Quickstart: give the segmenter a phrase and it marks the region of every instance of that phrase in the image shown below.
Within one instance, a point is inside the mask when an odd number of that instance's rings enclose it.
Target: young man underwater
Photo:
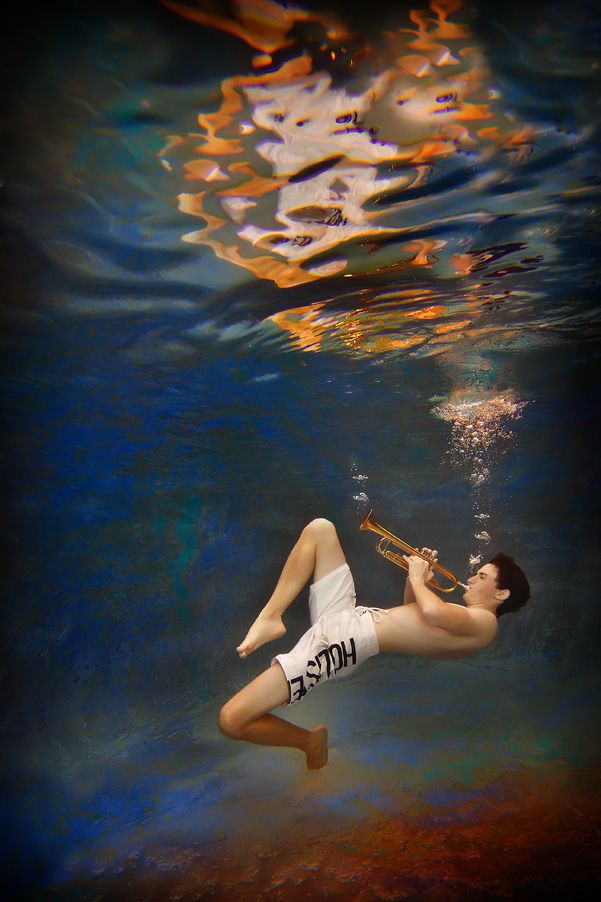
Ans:
[[[266,643],[280,638],[287,632],[281,617],[312,576],[309,603],[311,626],[290,653],[276,655],[271,666],[224,704],[219,716],[219,728],[229,737],[262,745],[296,748],[305,754],[308,769],[322,768],[328,760],[328,736],[325,724],[308,731],[271,713],[275,708],[296,703],[321,681],[347,676],[369,658],[377,654],[396,653],[436,659],[463,658],[491,644],[497,632],[497,617],[524,606],[530,593],[527,577],[511,558],[500,553],[469,579],[463,598],[466,607],[441,600],[426,584],[432,577],[431,561],[436,562],[437,552],[422,548],[429,561],[414,555],[405,558],[408,570],[403,605],[385,609],[356,606],[353,578],[333,524],[325,519],[315,519],[304,528],[285,564],[274,591],[236,651],[243,659]]]

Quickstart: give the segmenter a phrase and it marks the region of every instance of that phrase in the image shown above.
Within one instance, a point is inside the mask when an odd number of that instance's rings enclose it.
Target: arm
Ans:
[[[405,605],[416,603],[416,598],[408,575],[405,584],[403,603]],[[420,549],[422,554],[424,554],[431,558],[433,561],[437,561],[438,557],[438,552],[434,550],[425,547]],[[430,570],[430,574],[425,580],[430,579],[432,574]]]
[[[473,611],[454,604],[449,604],[443,601],[425,585],[431,575],[431,571],[426,561],[416,557],[408,557],[409,571],[408,581],[411,585],[411,589],[422,614],[430,626],[439,628],[459,636],[474,636],[480,633],[480,624]]]
[[[403,605],[407,605],[409,604],[416,603],[416,599],[409,578],[407,577],[405,584],[403,601]]]

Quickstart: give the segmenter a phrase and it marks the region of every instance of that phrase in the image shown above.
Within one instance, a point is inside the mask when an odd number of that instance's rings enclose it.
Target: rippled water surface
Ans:
[[[286,5],[265,0],[189,3],[58,4],[37,14],[24,10],[3,52],[9,106],[4,120],[2,358],[6,546],[10,592],[6,612],[7,867],[23,898],[258,899],[504,898],[594,892],[598,854],[598,596],[596,423],[599,397],[599,24],[591,4],[463,2]],[[502,618],[495,646],[462,663],[378,658],[345,684],[311,695],[291,718],[307,727],[325,720],[333,736],[329,768],[307,777],[294,753],[232,744],[215,727],[220,704],[271,661],[271,647],[242,663],[234,650],[268,593],[299,530],[316,515],[335,521],[363,603],[393,605],[402,591],[402,574],[373,554],[373,537],[357,529],[369,511],[413,545],[431,544],[460,579],[500,549],[514,555],[530,576],[533,597],[524,611]],[[284,651],[307,626],[302,596],[275,651]]]

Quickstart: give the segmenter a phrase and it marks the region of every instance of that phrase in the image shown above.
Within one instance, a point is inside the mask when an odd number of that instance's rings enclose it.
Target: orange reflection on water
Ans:
[[[169,0],[162,0],[165,6],[184,17],[199,24],[216,28],[241,39],[254,48],[265,52],[267,56],[267,63],[271,61],[270,54],[293,43],[286,37],[296,22],[314,20],[322,23],[328,28],[331,34],[344,35],[344,31],[336,25],[333,19],[320,14],[311,13],[295,7],[288,7],[269,0],[231,0],[236,16],[234,20]],[[265,63],[264,59],[260,58],[258,65]]]
[[[460,0],[431,0],[430,8],[409,11],[409,24],[415,27],[386,31],[381,47],[347,50],[349,34],[330,17],[281,6],[268,0],[236,0],[233,19],[168,1],[166,6],[192,21],[233,34],[260,52],[251,61],[256,71],[223,79],[219,110],[198,115],[199,133],[171,137],[160,155],[167,170],[176,171],[175,157],[188,156],[178,163],[186,181],[200,182],[201,191],[178,194],[180,211],[204,220],[205,226],[184,236],[186,242],[209,246],[217,256],[285,288],[345,272],[350,264],[364,272],[383,271],[397,267],[432,267],[448,243],[443,239],[410,238],[411,204],[406,207],[402,193],[421,187],[430,177],[433,161],[467,148],[483,148],[483,143],[513,151],[525,148],[529,136],[500,109],[488,87],[490,75],[485,58],[471,40],[467,25],[450,20],[462,7]],[[368,58],[370,67],[357,94],[337,85],[326,70],[314,71],[314,58],[307,49],[275,65],[272,54],[293,44],[291,29],[311,19],[326,32],[320,48],[331,60],[346,59],[350,76]],[[456,256],[459,272],[471,271],[470,255]],[[398,234],[400,246],[378,242]],[[489,125],[473,131],[471,125],[491,120]],[[370,245],[367,262],[362,247]]]
[[[471,324],[471,320],[464,320],[462,321],[454,322],[447,324],[443,324],[436,327],[434,329],[435,334],[440,335],[445,335],[451,332],[456,332],[468,328]]]
[[[271,316],[269,320],[289,332],[293,339],[293,344],[297,349],[306,351],[310,350],[315,351],[319,349],[322,337],[336,322],[333,317],[321,316],[324,306],[323,304],[314,304],[281,313],[277,313]]]
[[[420,310],[411,312],[406,312],[402,314],[405,317],[424,320],[431,319],[435,319],[445,312],[445,307],[441,306],[432,306],[430,307],[426,307]]]
[[[471,306],[468,301],[454,306],[449,303],[431,303],[437,300],[433,290],[384,292],[380,294],[376,291],[363,292],[362,305],[341,311],[338,306],[345,300],[340,298],[281,311],[267,318],[266,323],[273,323],[289,334],[292,346],[302,351],[338,350],[360,355],[365,355],[419,348],[421,354],[438,353],[466,334],[471,334],[472,320],[457,315]]]

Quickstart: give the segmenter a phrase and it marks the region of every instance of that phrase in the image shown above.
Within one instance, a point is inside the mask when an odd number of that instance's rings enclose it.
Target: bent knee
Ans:
[[[309,533],[316,537],[328,535],[336,535],[336,530],[334,524],[330,521],[324,518],[315,518],[305,527],[304,531]]]
[[[221,709],[218,719],[218,726],[222,733],[231,738],[238,738],[243,725],[239,716],[228,701]]]

